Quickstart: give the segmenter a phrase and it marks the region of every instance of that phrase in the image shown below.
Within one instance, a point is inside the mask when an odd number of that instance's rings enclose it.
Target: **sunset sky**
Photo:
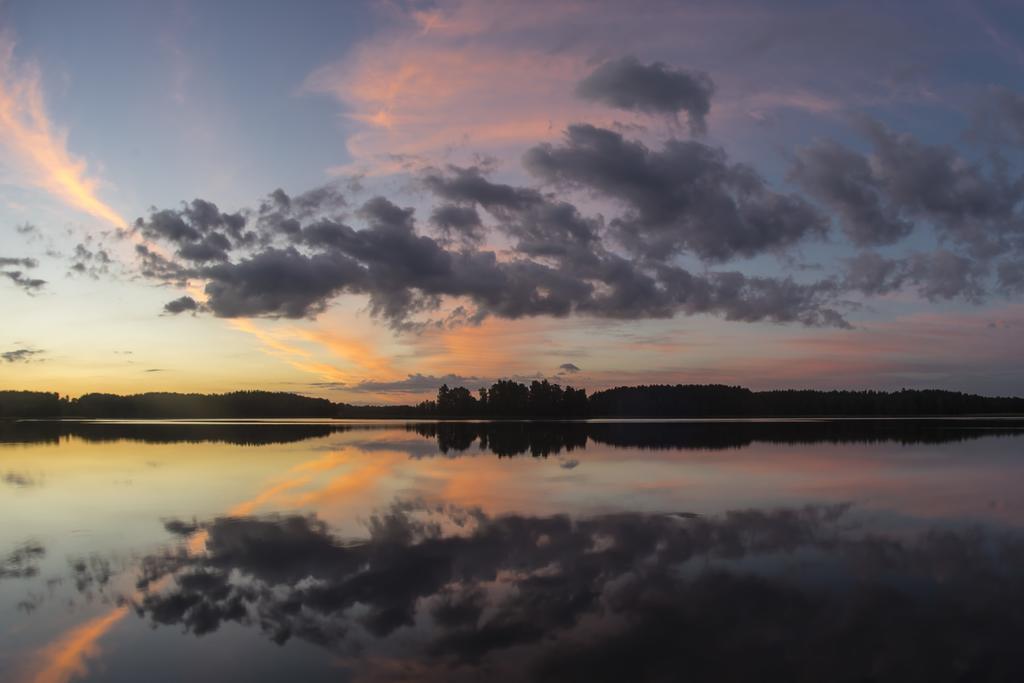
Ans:
[[[162,2],[0,0],[0,388],[82,392],[280,390],[360,404],[419,401],[444,381],[475,387],[501,377],[545,378],[594,390],[619,384],[717,382],[761,388],[946,388],[990,394],[1024,394],[1024,8],[1014,1],[802,2],[568,1]]]

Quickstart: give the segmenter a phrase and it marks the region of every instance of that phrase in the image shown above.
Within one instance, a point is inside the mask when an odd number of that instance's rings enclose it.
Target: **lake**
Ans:
[[[0,678],[10,682],[115,681],[741,681],[1024,681],[1024,495],[1024,419],[651,421],[645,422],[17,422],[0,423]]]

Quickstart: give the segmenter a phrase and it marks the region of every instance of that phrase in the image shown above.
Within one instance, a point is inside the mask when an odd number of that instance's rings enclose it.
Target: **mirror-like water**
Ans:
[[[0,680],[18,683],[72,681],[259,681],[510,680],[593,681],[1024,681],[1019,642],[1024,623],[1024,419],[936,420],[417,423],[265,422],[223,423],[0,423]]]

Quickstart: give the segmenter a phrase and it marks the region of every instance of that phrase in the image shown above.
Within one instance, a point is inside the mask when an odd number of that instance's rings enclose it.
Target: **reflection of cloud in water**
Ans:
[[[39,571],[37,563],[45,554],[45,548],[38,541],[29,540],[20,544],[0,559],[0,579],[13,578],[29,578],[37,575]]]
[[[38,485],[39,483],[34,477],[24,472],[11,471],[4,473],[0,480],[5,484],[19,488],[26,488]]]
[[[74,628],[35,654],[37,665],[25,680],[34,683],[65,683],[86,674],[86,660],[99,657],[100,651],[98,642],[115,624],[128,614],[128,607],[119,606]]]
[[[369,519],[367,538],[344,541],[314,516],[219,518],[203,525],[207,552],[196,556],[177,550],[144,558],[136,610],[155,624],[179,625],[196,634],[213,633],[225,620],[253,624],[279,643],[295,637],[332,649],[357,672],[381,661],[404,661],[419,678],[456,679],[526,677],[553,680],[695,680],[1020,680],[1024,665],[1016,653],[1024,622],[1024,541],[983,531],[931,531],[908,538],[883,538],[851,527],[845,505],[731,512],[722,516],[618,514],[585,519],[486,514],[447,505],[403,501]]]

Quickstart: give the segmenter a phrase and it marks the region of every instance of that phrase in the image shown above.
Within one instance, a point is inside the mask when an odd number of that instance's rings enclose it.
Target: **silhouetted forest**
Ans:
[[[74,399],[47,392],[0,391],[0,418],[176,419],[323,418],[379,419],[384,418],[580,419],[587,418],[699,418],[718,417],[869,416],[873,417],[987,414],[1024,414],[1024,398],[983,396],[943,390],[857,391],[777,390],[756,392],[742,387],[718,385],[658,385],[614,388],[587,394],[585,390],[537,380],[528,385],[509,380],[501,380],[475,393],[464,387],[441,386],[435,399],[412,406],[358,406],[283,392],[245,391],[211,395],[164,393],[148,393],[124,396],[94,392]]]
[[[242,391],[223,394],[211,394],[147,393],[123,396],[114,394],[92,393],[73,399],[49,393],[33,392],[0,392],[0,417],[71,417],[109,419],[207,419],[230,418],[295,418],[314,417],[331,418],[337,416],[338,406],[329,400],[279,392]]]
[[[944,390],[854,391],[774,390],[755,392],[739,386],[709,385],[653,385],[649,386],[622,387],[596,392],[589,397],[588,414],[592,417],[717,417],[796,416],[897,416],[930,415],[998,414],[1024,413],[1024,398],[1010,397],[989,397]]]

